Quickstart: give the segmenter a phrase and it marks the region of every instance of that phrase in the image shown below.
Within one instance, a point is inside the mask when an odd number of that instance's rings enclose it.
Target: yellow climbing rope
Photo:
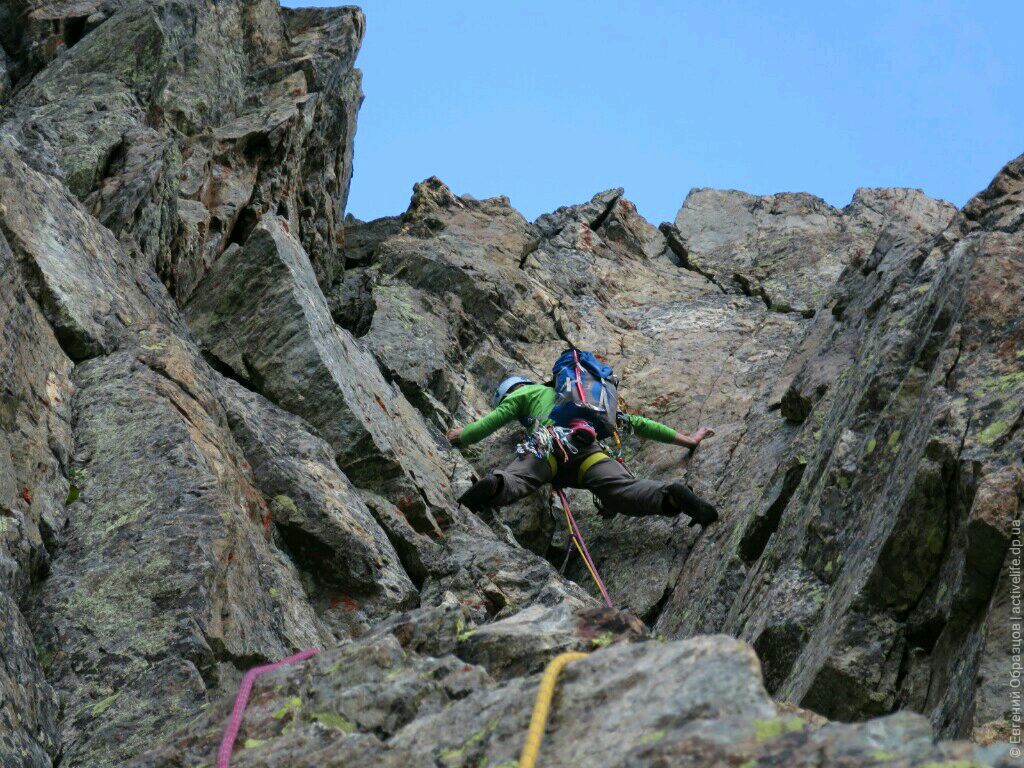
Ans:
[[[557,656],[549,662],[542,676],[534,706],[526,738],[519,760],[518,768],[534,768],[536,764],[540,746],[548,719],[556,682],[561,671],[567,663],[576,660],[586,658],[588,654],[579,652],[566,652]]]

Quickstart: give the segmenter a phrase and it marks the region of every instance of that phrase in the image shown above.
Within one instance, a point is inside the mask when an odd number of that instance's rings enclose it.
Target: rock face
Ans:
[[[61,179],[115,235],[135,241],[177,299],[186,298],[200,277],[231,243],[243,241],[263,213],[273,212],[287,219],[323,278],[330,276],[342,238],[340,226],[351,176],[355,115],[362,98],[359,72],[352,67],[364,29],[363,15],[355,8],[285,11],[271,1],[152,3],[134,1],[112,3],[40,3],[32,10],[15,1],[5,3],[6,14],[30,19],[24,38],[10,43],[12,51],[23,50],[25,71],[50,63],[23,83],[8,105],[0,133],[35,167]]]
[[[506,200],[459,197],[435,177],[416,184],[407,212],[370,223],[344,217],[361,89],[354,63],[365,25],[358,8],[285,10],[266,0],[0,1],[0,552],[0,764],[22,768],[210,765],[243,670],[309,646],[323,649],[313,660],[260,679],[233,765],[512,766],[522,744],[539,673],[561,651],[593,652],[565,670],[541,754],[545,765],[1009,765],[1013,583],[1008,554],[1024,496],[1024,156],[960,211],[911,189],[860,190],[842,211],[808,195],[693,190],[673,223],[651,226],[617,188],[527,222]],[[601,609],[581,563],[563,562],[567,537],[545,494],[476,517],[454,503],[473,476],[509,459],[518,436],[511,429],[463,452],[448,447],[443,431],[486,412],[495,380],[512,368],[543,380],[554,357],[570,343],[597,350],[620,374],[626,408],[686,430],[708,425],[717,433],[693,453],[624,436],[628,465],[643,477],[681,477],[720,508],[722,521],[702,532],[677,519],[601,518],[586,493],[572,493],[580,524],[619,610]]]
[[[887,226],[867,258],[844,271],[825,313],[820,313],[795,354],[800,364],[782,399],[781,415],[799,429],[787,447],[771,459],[778,466],[762,494],[753,498],[728,541],[689,558],[690,575],[676,584],[657,625],[668,633],[725,630],[752,642],[763,658],[774,693],[831,717],[854,718],[905,707],[928,713],[940,733],[965,736],[991,726],[976,715],[995,706],[986,685],[974,692],[983,659],[1000,653],[985,640],[1009,628],[992,603],[1022,491],[1018,426],[1021,416],[1019,311],[1022,285],[1016,273],[1021,244],[1010,245],[1020,216],[1017,159],[936,238],[922,241],[898,223]]]
[[[9,62],[6,53],[0,45],[0,104],[4,104],[12,86],[9,69]]]
[[[688,195],[672,226],[665,228],[666,234],[675,238],[677,252],[688,268],[699,271],[724,289],[760,297],[770,309],[812,316],[850,261],[863,259],[873,246],[883,228],[892,225],[926,237],[946,227],[952,207],[929,198],[915,189],[857,189],[850,204],[840,211],[816,197],[799,192],[757,197],[740,192],[696,188]]]
[[[551,766],[598,762],[622,766],[791,765],[982,765],[996,758],[1001,749],[958,744],[936,745],[923,718],[903,713],[862,724],[827,724],[809,713],[787,710],[772,702],[760,684],[758,661],[748,645],[721,635],[681,641],[614,644],[568,666],[559,685],[557,723],[542,742],[542,760]],[[433,766],[516,765],[535,687],[533,679],[495,680],[484,666],[468,665],[455,656],[425,657],[405,649],[394,635],[384,634],[318,656],[303,669],[282,671],[258,685],[242,737],[247,747],[238,752],[232,765],[338,765]],[[229,702],[209,710],[192,728],[130,765],[140,768],[211,763]]]

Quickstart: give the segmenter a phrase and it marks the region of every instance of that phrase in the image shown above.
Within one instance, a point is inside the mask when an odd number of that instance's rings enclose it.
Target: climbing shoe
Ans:
[[[501,487],[502,481],[499,475],[489,474],[476,482],[464,493],[459,497],[458,502],[470,510],[475,512],[491,506],[488,502],[496,496]]]
[[[670,516],[675,516],[681,513],[687,514],[692,520],[689,526],[698,525],[705,526],[718,521],[718,513],[712,505],[699,497],[684,483],[678,481],[668,485],[663,514]]]
[[[615,518],[618,514],[618,512],[605,506],[595,495],[593,499],[595,508],[599,515],[605,520],[610,520]]]

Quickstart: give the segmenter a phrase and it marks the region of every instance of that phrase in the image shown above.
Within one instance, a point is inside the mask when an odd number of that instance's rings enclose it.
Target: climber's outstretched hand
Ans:
[[[706,438],[714,436],[714,431],[708,428],[700,427],[692,436],[694,440],[698,444]]]
[[[453,446],[459,446],[461,443],[461,428],[453,428],[447,431],[446,437]]]
[[[674,440],[675,444],[683,446],[692,449],[696,448],[703,440],[714,435],[714,431],[708,428],[701,427],[692,434],[677,432]]]

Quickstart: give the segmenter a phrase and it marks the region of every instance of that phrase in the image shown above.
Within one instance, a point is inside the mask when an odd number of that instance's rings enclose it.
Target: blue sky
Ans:
[[[505,194],[528,218],[619,185],[650,221],[672,220],[690,187],[738,188],[756,194],[784,191],[809,191],[838,206],[846,205],[857,186],[910,186],[960,205],[985,186],[1003,164],[1024,151],[1024,60],[1019,52],[1024,3],[1018,2],[701,2],[578,0],[487,2],[464,0],[363,0],[368,29],[359,58],[366,97],[359,118],[349,211],[363,220],[404,211],[414,182],[436,174],[456,192],[483,197]]]

